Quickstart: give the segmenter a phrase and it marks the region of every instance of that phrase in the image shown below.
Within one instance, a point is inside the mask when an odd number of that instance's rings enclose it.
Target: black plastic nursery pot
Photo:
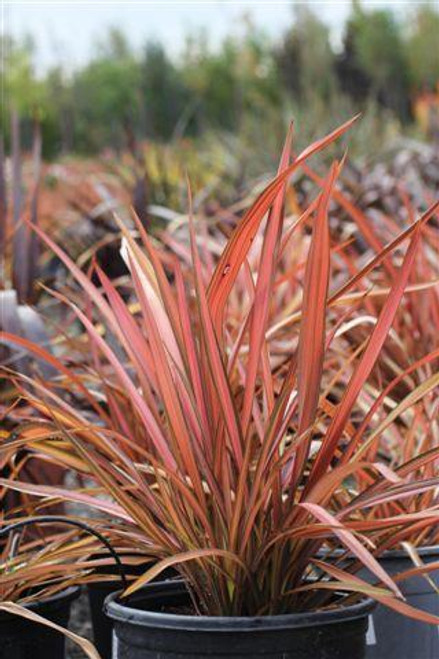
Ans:
[[[365,655],[368,615],[374,607],[374,602],[367,600],[355,605],[322,612],[293,614],[268,617],[213,617],[189,615],[180,615],[174,612],[190,605],[190,599],[183,582],[169,581],[149,585],[122,603],[119,599],[119,593],[114,593],[108,597],[105,603],[106,614],[114,621],[113,644],[113,659],[223,659],[227,658],[246,659],[258,657],[266,659],[364,659]]]
[[[367,638],[367,659],[439,659],[439,627],[416,621],[401,615],[383,606],[378,606],[370,616],[369,627]],[[405,597],[408,604],[435,615],[439,617],[439,595],[428,581],[422,576],[415,576],[398,584]],[[406,552],[394,550],[386,553],[379,559],[386,572],[392,576],[415,567]],[[416,550],[425,564],[439,561],[439,546],[426,548],[420,548]],[[428,573],[432,581],[439,587],[439,571]]]
[[[65,655],[65,636],[61,633],[50,629],[43,625],[15,615],[1,611],[0,616],[0,659],[62,659]],[[67,627],[69,622],[71,604],[80,594],[80,587],[71,587],[53,596],[28,604],[26,608],[63,627]]]
[[[112,641],[113,625],[111,620],[105,614],[103,609],[105,600],[110,594],[120,590],[121,583],[118,566],[112,562],[111,564],[97,568],[95,571],[96,575],[96,581],[87,585],[87,590],[90,608],[94,644],[102,659],[111,659],[112,655]],[[128,574],[139,576],[145,572],[151,565],[151,560],[146,561],[138,564],[128,566],[125,560],[129,557],[138,556],[138,554],[128,554],[120,553],[119,556],[124,566],[124,571]],[[99,580],[99,575],[114,575],[114,580]],[[100,554],[93,557],[96,558],[108,558],[108,554]]]
[[[104,612],[104,602],[109,595],[120,590],[121,583],[118,566],[114,563],[100,567],[95,570],[96,574],[96,581],[87,585],[87,589],[90,608],[94,644],[102,659],[112,659],[113,622]],[[128,564],[127,559],[140,556],[138,554],[120,553],[119,556],[124,566],[124,571],[126,575],[139,576],[152,566],[151,559],[135,564]],[[161,575],[161,580],[175,576],[176,572],[172,569],[168,569]],[[114,575],[114,579],[103,581],[99,579],[99,575]],[[108,558],[108,554],[100,554],[94,558]]]
[[[87,589],[90,608],[94,644],[102,659],[111,659],[112,643],[112,631],[113,627],[112,622],[103,612],[103,607],[105,599],[112,593],[120,588],[120,581],[101,582],[103,581],[87,585]]]

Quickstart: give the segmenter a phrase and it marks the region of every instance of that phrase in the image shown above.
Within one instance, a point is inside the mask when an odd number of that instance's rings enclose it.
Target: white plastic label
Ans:
[[[118,639],[115,630],[113,630],[112,637],[112,659],[117,659],[118,657]]]
[[[376,645],[376,636],[374,627],[373,616],[369,614],[368,619],[368,628],[366,636],[366,643],[368,646],[371,645]]]

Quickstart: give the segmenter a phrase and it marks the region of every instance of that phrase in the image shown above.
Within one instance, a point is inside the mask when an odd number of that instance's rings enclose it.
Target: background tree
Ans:
[[[292,28],[287,32],[280,47],[277,51],[277,59],[284,83],[295,98],[303,102],[318,98],[326,101],[334,91],[336,85],[334,63],[334,56],[330,42],[328,28],[307,5],[298,5],[294,11],[294,20]]]
[[[364,11],[357,1],[353,5],[353,11],[348,23],[353,57],[358,68],[364,72],[370,82],[369,93],[375,100],[396,113],[399,118],[405,121],[409,118],[409,80],[407,70],[407,59],[401,29],[392,12],[385,10]]]
[[[49,117],[49,108],[47,89],[44,79],[37,79],[33,66],[34,54],[34,45],[31,39],[27,38],[22,41],[14,40],[6,35],[2,40],[1,47],[4,55],[1,63],[4,95],[4,101],[2,105],[2,129],[9,142],[10,132],[11,112],[16,113],[21,125],[21,138],[24,148],[30,148],[32,143],[33,127],[36,120],[46,125]]]
[[[272,41],[245,16],[234,35],[213,47],[204,33],[192,34],[178,58],[172,58],[161,44],[149,42],[136,52],[125,35],[116,29],[111,30],[96,48],[90,60],[67,75],[61,66],[36,74],[34,66],[36,51],[31,40],[15,40],[3,36],[3,72],[5,99],[2,121],[6,152],[10,152],[11,110],[15,107],[23,149],[31,150],[36,118],[41,128],[44,156],[49,157],[70,151],[96,153],[106,147],[120,149],[146,138],[165,141],[184,136],[199,137],[210,131],[228,133],[237,149],[258,139],[263,128],[276,145],[292,115],[300,126],[300,134],[311,140],[317,128],[323,129],[357,111],[362,111],[378,125],[387,123],[387,117],[410,123],[412,111],[417,119],[420,93],[428,102],[424,114],[438,105],[432,92],[439,82],[439,59],[437,55],[437,35],[439,31],[439,12],[433,3],[420,5],[405,23],[398,22],[392,12],[374,9],[363,9],[359,0],[354,0],[351,13],[345,27],[341,50],[335,53],[331,44],[329,29],[307,5],[296,6],[291,25],[279,41]],[[382,107],[387,111],[383,121]]]
[[[142,122],[143,134],[161,139],[169,139],[190,110],[190,93],[185,84],[182,75],[168,57],[163,47],[157,43],[148,43],[145,48],[140,71],[142,103]],[[187,116],[187,124],[190,120],[190,116]]]
[[[409,66],[410,81],[414,88],[418,90],[427,88],[432,90],[439,82],[439,13],[435,10],[433,5],[425,4],[418,7],[412,20],[409,26],[406,52]]]
[[[90,63],[76,73],[73,80],[72,97],[75,110],[75,146],[82,150],[96,150],[105,145],[119,149],[123,147],[126,141],[126,129],[135,127],[139,125],[140,101],[138,91],[141,86],[141,78],[139,62],[132,52],[124,35],[114,28],[103,43],[99,46],[96,54]]]

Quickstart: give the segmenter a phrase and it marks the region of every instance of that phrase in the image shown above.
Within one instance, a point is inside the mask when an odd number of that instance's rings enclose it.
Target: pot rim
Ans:
[[[81,586],[69,586],[63,590],[48,597],[44,597],[40,599],[27,603],[21,604],[25,608],[34,611],[40,607],[51,607],[56,608],[65,604],[72,602],[79,597],[81,590]],[[13,614],[7,611],[0,611],[0,621],[7,619]]]
[[[410,559],[410,555],[403,549],[392,549],[394,550],[389,550],[378,556],[378,560],[395,559]],[[430,545],[432,546],[418,547],[414,547],[415,551],[421,556],[433,556],[437,555],[439,559],[439,545]]]
[[[316,611],[268,616],[236,617],[183,615],[138,609],[127,606],[118,601],[122,591],[116,591],[105,598],[104,609],[106,615],[116,622],[132,624],[144,627],[181,630],[196,632],[230,632],[265,631],[307,627],[345,622],[361,618],[369,614],[377,604],[369,598],[365,598],[357,604],[324,611]],[[164,595],[180,595],[186,591],[183,581],[149,583],[139,592],[139,596],[148,594],[152,595],[156,590],[157,596]]]
[[[37,607],[43,605],[49,605],[56,604],[61,602],[74,601],[79,595],[81,590],[80,586],[71,586],[63,590],[48,597],[45,597],[22,605],[32,610]]]
[[[395,549],[387,550],[376,556],[377,560],[400,559],[411,559],[408,553],[403,548],[399,549]],[[439,561],[439,544],[436,545],[414,547],[419,556],[438,556]],[[347,553],[345,549],[336,549],[332,551],[324,549],[322,549],[316,554],[320,557],[329,557],[327,556],[337,557]]]

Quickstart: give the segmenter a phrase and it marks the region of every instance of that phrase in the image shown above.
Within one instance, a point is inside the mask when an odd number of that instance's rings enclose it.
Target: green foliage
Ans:
[[[4,36],[4,68],[6,108],[16,107],[24,124],[38,117],[42,123],[43,143],[46,155],[72,151],[95,152],[107,147],[123,149],[129,140],[151,138],[166,142],[176,137],[198,136],[210,130],[237,134],[249,143],[257,142],[261,124],[267,125],[277,144],[279,132],[285,129],[285,117],[293,111],[296,119],[300,118],[305,133],[311,135],[331,118],[352,112],[381,108],[391,111],[392,123],[411,121],[410,106],[414,92],[434,87],[439,79],[439,59],[435,57],[439,14],[432,4],[418,7],[410,26],[398,22],[392,12],[374,9],[363,9],[359,3],[354,3],[345,31],[341,53],[334,52],[328,28],[308,6],[296,6],[292,22],[278,43],[273,43],[246,18],[238,36],[228,37],[216,48],[209,45],[206,34],[192,34],[179,58],[171,59],[161,44],[150,42],[136,52],[122,32],[113,28],[96,47],[92,59],[85,65],[68,75],[59,66],[38,77],[34,70],[35,49],[30,41],[18,42]],[[6,111],[3,121],[7,138],[9,119]],[[22,130],[25,149],[28,131]]]
[[[2,65],[2,76],[4,80],[4,95],[7,111],[12,105],[23,116],[31,116],[37,112],[41,113],[45,110],[47,99],[46,88],[44,82],[36,78],[33,67],[33,43],[28,39],[22,42],[18,42],[8,37],[3,37],[1,47],[4,54]]]
[[[316,97],[326,100],[330,97],[336,87],[334,69],[334,57],[329,38],[329,29],[307,6],[299,5],[295,10],[295,20],[292,28],[286,35],[277,55],[281,71],[287,87],[300,99],[307,101]]]
[[[3,54],[2,63],[3,97],[1,117],[1,130],[5,137],[6,145],[10,143],[11,117],[11,110],[16,111],[22,120],[21,138],[23,143],[23,147],[27,149],[31,148],[34,121],[38,120],[42,125],[43,142],[46,156],[50,150],[56,151],[57,135],[57,119],[48,79],[37,78],[34,68],[34,45],[29,38],[22,41],[18,41],[4,35],[1,39],[0,46]]]
[[[366,12],[354,5],[354,10],[350,22],[354,55],[357,63],[370,80],[372,96],[382,101],[385,106],[392,109],[403,119],[407,119],[407,109],[409,94],[407,67],[407,58],[400,27],[391,11],[383,10],[377,10]]]
[[[435,10],[433,6],[425,4],[419,7],[411,24],[409,33],[407,53],[411,83],[418,89],[425,87],[433,88],[439,83],[439,61],[438,46],[439,24],[439,13]]]
[[[61,67],[57,67],[48,72],[46,79],[48,102],[50,109],[50,113],[43,125],[44,134],[43,137],[43,147],[50,148],[50,155],[54,155],[58,151],[65,153],[71,151],[74,146],[73,124],[74,120],[74,108],[72,88]]]
[[[72,90],[77,128],[77,146],[81,149],[97,149],[105,144],[113,144],[120,147],[123,145],[123,131],[127,124],[137,120],[139,113],[139,100],[137,91],[140,86],[140,71],[138,63],[121,34],[113,30],[109,33],[108,41],[100,46],[97,56],[83,69],[76,74],[73,81]]]
[[[354,25],[355,41],[359,62],[372,79],[380,86],[386,84],[393,75],[401,75],[401,67],[404,63],[404,58],[401,38],[397,24],[391,12],[382,10],[378,10],[370,13],[357,12],[353,20]]]
[[[186,112],[190,104],[189,93],[177,69],[167,56],[165,51],[160,44],[151,43],[146,46],[140,66],[140,92],[142,96],[144,129],[146,135],[164,139],[168,139],[176,128],[179,120]]]
[[[200,128],[212,127],[232,130],[241,129],[243,118],[250,114],[260,116],[269,105],[279,108],[281,100],[278,74],[269,44],[263,35],[248,24],[243,36],[240,40],[229,38],[224,41],[219,51],[210,50],[203,35],[188,40],[184,61],[183,76],[194,98],[194,112]]]

